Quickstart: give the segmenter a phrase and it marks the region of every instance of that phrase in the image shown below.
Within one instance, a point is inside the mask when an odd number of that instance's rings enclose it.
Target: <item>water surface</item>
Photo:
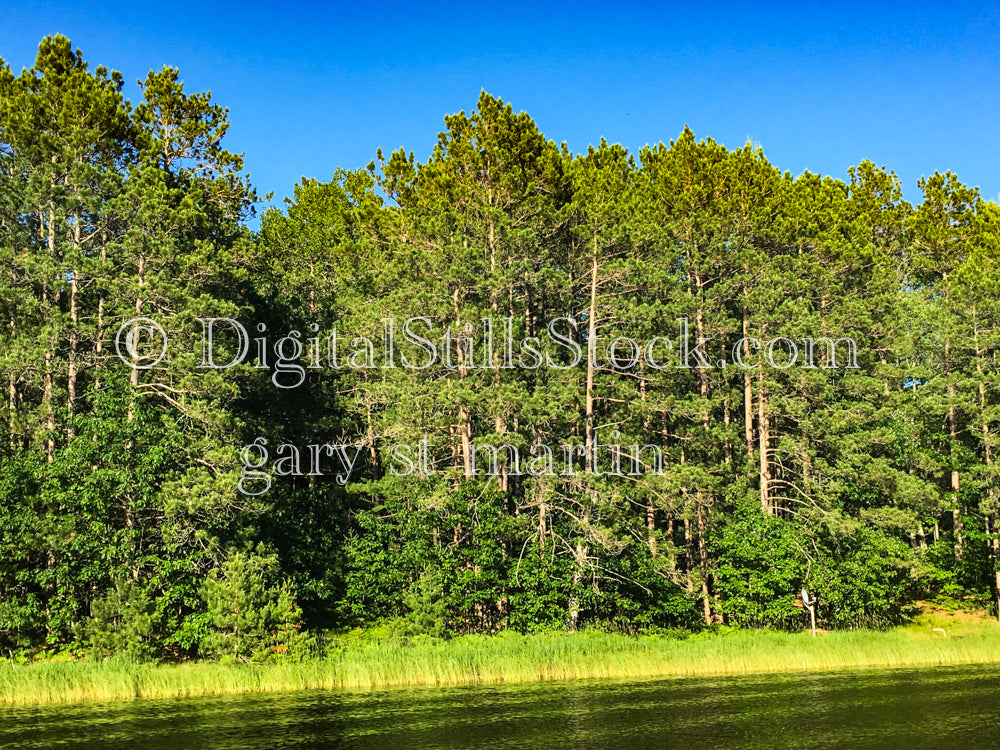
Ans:
[[[0,748],[152,748],[163,750],[198,748],[325,748],[359,750],[459,748],[497,748],[637,750],[644,748],[800,748],[879,748],[883,750],[925,748],[1000,748],[1000,665],[984,667],[953,667],[634,681],[574,681],[513,685],[354,691],[308,691],[280,694],[151,700],[0,709]]]

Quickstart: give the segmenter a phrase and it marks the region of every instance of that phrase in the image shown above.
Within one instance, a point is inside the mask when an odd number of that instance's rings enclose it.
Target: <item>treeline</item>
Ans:
[[[901,620],[920,599],[996,607],[1000,546],[996,477],[1000,328],[1000,211],[949,172],[925,178],[918,207],[904,202],[898,177],[868,161],[848,170],[848,179],[780,173],[751,145],[731,151],[686,129],[675,140],[631,153],[605,142],[579,155],[544,138],[528,115],[483,92],[473,112],[449,116],[426,163],[402,150],[324,183],[303,178],[283,211],[267,210],[256,234],[245,228],[257,200],[237,156],[222,148],[228,114],[205,94],[186,93],[175,69],[148,74],[137,106],[123,99],[121,74],[89,67],[64,37],[44,39],[32,70],[0,73],[0,381],[6,389],[0,482],[0,648],[64,647],[150,656],[295,653],[325,630],[385,624],[406,635],[602,626],[625,631],[729,625],[800,628],[805,621],[795,597],[803,586],[819,598],[819,622],[831,627],[879,626]],[[255,341],[243,363],[226,369],[202,368],[202,318],[233,318],[266,344],[269,362],[259,362]],[[114,339],[124,321],[151,317],[168,333],[167,355],[149,370],[127,366]],[[310,472],[307,445],[359,444],[364,454],[346,486],[331,472]],[[389,358],[387,320],[411,363],[428,359],[401,328],[416,319],[410,330],[446,346],[449,360],[419,370]],[[256,496],[243,491],[253,442],[269,451],[270,489]],[[429,472],[400,472],[391,447],[427,439]],[[276,365],[294,358],[304,367],[305,381],[296,388],[276,387]],[[350,366],[331,367],[328,335],[335,329]],[[543,446],[578,445],[570,466],[559,451],[547,473]],[[220,333],[215,359],[228,363],[241,343]],[[282,445],[298,447],[301,465],[273,463]],[[661,336],[655,358],[632,354]],[[636,472],[628,446],[643,446]],[[659,453],[664,472],[648,470]]]

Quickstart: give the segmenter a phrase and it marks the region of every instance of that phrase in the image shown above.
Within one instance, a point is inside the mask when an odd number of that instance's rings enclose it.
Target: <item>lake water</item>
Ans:
[[[280,694],[153,700],[32,708],[0,709],[0,748],[148,748],[158,750],[202,748],[325,748],[359,750],[459,748],[584,748],[598,750],[765,748],[987,749],[1000,747],[1000,665],[985,667],[955,667],[636,681],[571,681],[534,684],[372,691],[312,691]]]

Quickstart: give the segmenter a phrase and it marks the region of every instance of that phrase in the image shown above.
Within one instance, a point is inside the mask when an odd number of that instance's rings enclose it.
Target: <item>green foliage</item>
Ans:
[[[905,603],[913,600],[919,588],[913,579],[914,565],[911,549],[904,542],[862,525],[853,536],[828,540],[838,553],[820,561],[813,569],[809,582],[819,601],[817,615],[819,620],[835,626],[858,628],[877,628],[899,623],[903,617]]]
[[[309,650],[309,631],[381,627],[412,638],[595,629],[629,634],[737,627],[800,628],[807,618],[794,601],[802,585],[817,595],[822,625],[849,628],[897,623],[921,600],[996,608],[1000,598],[1000,209],[948,172],[920,180],[921,204],[907,204],[897,175],[864,160],[845,179],[781,173],[751,144],[733,150],[685,129],[673,140],[632,153],[605,140],[579,155],[545,137],[531,117],[483,90],[471,111],[447,116],[425,162],[403,149],[325,181],[303,179],[281,210],[267,210],[255,235],[245,225],[257,199],[239,156],[225,149],[229,113],[207,93],[187,90],[176,68],[148,72],[135,107],[124,98],[122,74],[89,64],[65,36],[43,39],[34,67],[16,75],[0,64],[0,649],[53,653],[80,649],[144,659],[216,656],[253,662]],[[240,447],[261,438],[273,447],[352,443],[360,447],[349,487],[328,471],[276,472],[266,495],[240,492]],[[200,368],[201,323],[207,316],[236,318],[269,343],[230,369]],[[168,335],[168,354],[147,370],[115,353],[118,327],[133,317],[154,317]],[[277,388],[277,339],[301,346],[302,386]],[[737,367],[736,356],[759,360],[771,339],[794,341],[801,361],[791,366]],[[411,317],[438,347],[438,364],[422,369],[401,366],[427,357],[401,329]],[[625,368],[611,361],[607,346],[613,339],[660,343]],[[426,445],[420,470],[400,473],[393,444]],[[707,367],[685,357],[680,331],[707,343]],[[552,472],[525,470],[546,460],[542,446],[554,446]],[[643,448],[642,471],[630,471],[632,445]],[[328,341],[335,328],[341,348],[334,363]],[[395,353],[387,351],[389,319],[395,322]],[[818,366],[802,366],[812,340]],[[217,354],[236,353],[231,336]]]
[[[276,555],[264,553],[262,547],[253,552],[234,552],[217,570],[213,570],[205,582],[204,595],[213,630],[201,642],[201,653],[210,656],[248,661],[259,661],[280,656],[301,658],[310,646],[310,637],[301,630],[301,611],[296,604],[294,591],[288,581],[276,582],[280,572]]]
[[[134,583],[121,581],[106,593],[104,597],[91,602],[91,617],[86,622],[84,637],[96,654],[105,657],[120,655],[133,660],[146,660],[155,654],[155,644],[151,638],[153,627],[152,604],[148,589]]]
[[[428,636],[434,638],[444,638],[448,633],[442,574],[438,571],[425,571],[405,595],[404,604],[410,610],[404,619],[403,636]]]
[[[731,517],[720,531],[717,543],[717,571],[714,583],[722,601],[721,608],[728,621],[741,626],[783,628],[801,628],[805,610],[795,608],[795,600],[804,577],[803,554],[794,529],[778,519],[766,517],[759,513],[743,511]]]

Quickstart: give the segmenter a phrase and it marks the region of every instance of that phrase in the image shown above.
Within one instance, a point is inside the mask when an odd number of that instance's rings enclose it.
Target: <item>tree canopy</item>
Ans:
[[[806,620],[795,599],[803,586],[817,597],[820,622],[839,627],[880,626],[903,620],[919,600],[963,601],[996,610],[1000,572],[1000,520],[996,464],[1000,426],[1000,209],[950,172],[922,179],[920,205],[906,203],[896,174],[867,160],[847,170],[847,179],[780,172],[751,144],[731,150],[690,130],[634,154],[605,140],[578,155],[546,138],[527,114],[483,91],[471,112],[449,115],[426,163],[402,149],[324,182],[303,178],[282,210],[267,209],[256,232],[246,227],[258,201],[238,155],[225,150],[228,112],[206,93],[187,92],[176,68],[148,72],[136,106],[123,97],[123,74],[88,64],[65,37],[44,38],[34,66],[16,75],[0,60],[0,506],[0,649],[68,648],[163,658],[200,654],[252,659],[302,651],[322,631],[394,622],[411,635],[602,626],[627,631],[715,626],[800,628]],[[148,329],[131,328],[122,348],[123,323],[140,318],[157,322],[170,345],[155,365],[138,368]],[[217,318],[216,360],[233,367],[204,367],[205,321]],[[262,483],[246,492],[250,468]]]

